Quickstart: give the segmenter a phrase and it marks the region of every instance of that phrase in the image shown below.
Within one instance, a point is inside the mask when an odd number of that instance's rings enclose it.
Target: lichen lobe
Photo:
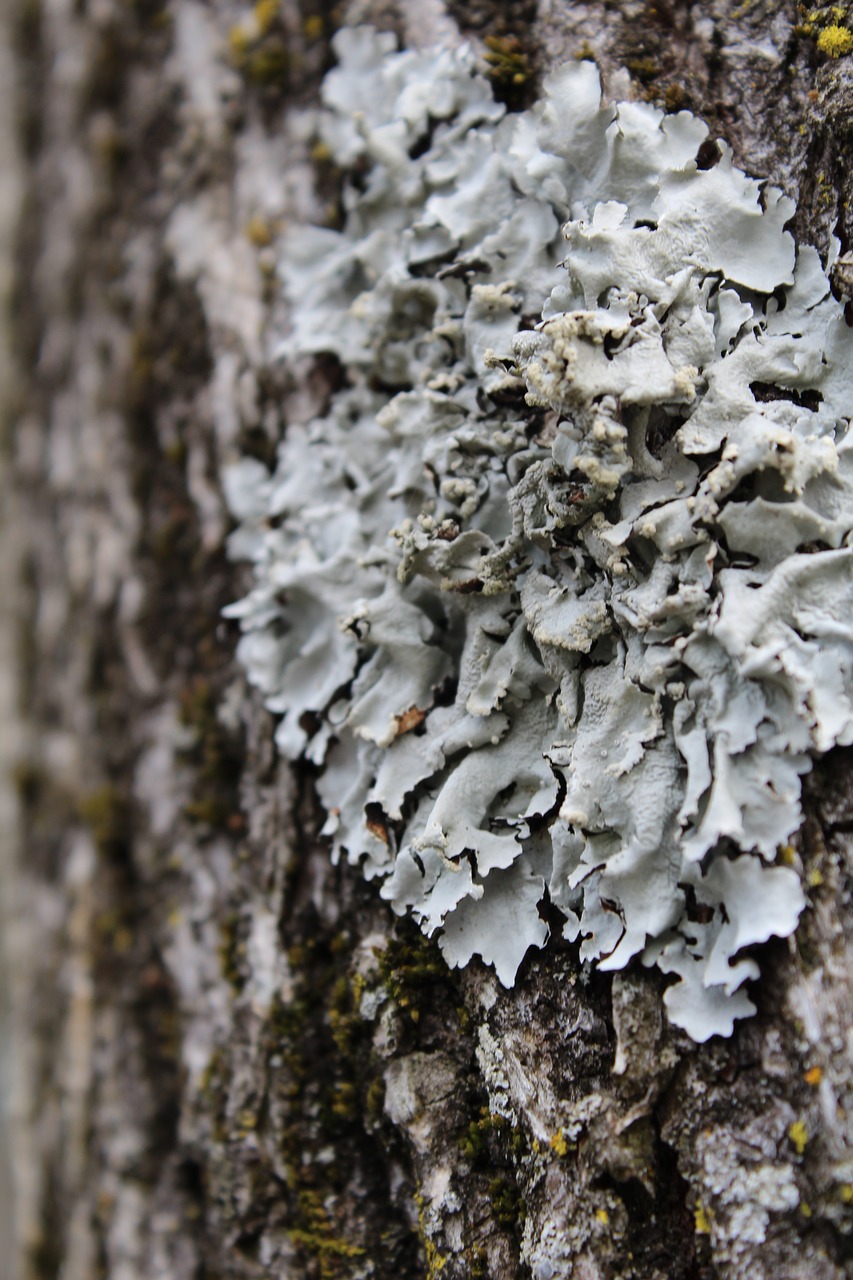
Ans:
[[[254,564],[254,590],[230,611],[244,626],[240,657],[279,721],[279,750],[315,762],[333,851],[382,881],[381,895],[435,933],[450,965],[481,955],[510,986],[526,950],[549,936],[539,908],[546,891],[586,959],[615,970],[637,956],[679,979],[664,995],[670,1019],[701,1041],[754,1010],[744,985],[759,969],[742,948],[792,932],[805,902],[797,875],[776,856],[800,823],[800,782],[814,755],[853,741],[851,653],[853,478],[848,428],[853,385],[850,335],[826,277],[831,265],[786,232],[792,202],[734,168],[726,150],[710,170],[696,166],[707,128],[686,112],[669,117],[644,104],[602,105],[596,68],[583,62],[556,69],[533,110],[507,116],[466,52],[395,52],[388,36],[350,28],[335,37],[339,65],[327,78],[315,128],[348,180],[343,230],[294,227],[281,268],[293,316],[282,357],[333,352],[348,372],[325,417],[290,426],[272,475],[248,459],[229,472],[228,497],[240,523],[232,548]]]

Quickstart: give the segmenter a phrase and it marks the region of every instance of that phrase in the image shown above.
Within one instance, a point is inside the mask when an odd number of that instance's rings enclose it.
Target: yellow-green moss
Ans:
[[[520,1158],[527,1152],[527,1141],[523,1130],[505,1117],[490,1112],[488,1107],[481,1107],[478,1118],[470,1121],[459,1141],[459,1148],[462,1154],[474,1164],[491,1162],[491,1148],[502,1151],[516,1159]]]
[[[647,80],[654,78],[659,73],[659,66],[656,60],[651,57],[645,56],[629,60],[626,65],[631,75],[638,79]]]
[[[383,1114],[386,1089],[384,1078],[377,1075],[369,1084],[366,1095],[366,1106],[368,1114],[374,1119],[378,1119]]]
[[[325,23],[322,15],[312,15],[305,18],[303,22],[303,32],[307,40],[312,41],[316,41],[321,39],[325,33]]]
[[[517,36],[492,34],[485,37],[486,53],[484,59],[487,65],[487,76],[491,82],[496,98],[513,109],[522,105],[525,91],[532,79],[532,70],[528,56]]]
[[[419,933],[411,934],[406,938],[391,938],[385,950],[377,950],[380,976],[390,997],[416,1024],[422,1014],[431,1004],[431,990],[436,982],[447,977],[448,970],[435,943],[425,938]]]
[[[230,913],[220,924],[220,941],[218,950],[221,975],[237,995],[241,992],[245,984],[245,979],[241,963],[245,955],[245,946],[240,939],[239,926],[239,916],[235,913]]]
[[[264,35],[270,30],[280,13],[280,0],[257,0],[253,10],[254,17],[260,34]]]
[[[281,8],[279,0],[258,0],[250,17],[232,27],[228,34],[228,46],[231,63],[249,84],[262,89],[287,87],[294,61],[287,42],[287,35],[281,20]]]
[[[243,829],[244,821],[238,807],[237,784],[241,759],[239,749],[218,719],[215,693],[210,681],[203,677],[198,677],[181,691],[179,706],[180,723],[194,732],[195,741],[183,754],[185,761],[195,767],[192,798],[185,806],[185,815],[193,822],[238,833]]]
[[[491,1211],[498,1225],[506,1229],[513,1229],[524,1216],[522,1199],[514,1183],[504,1176],[499,1176],[489,1180],[488,1191]]]
[[[337,1231],[320,1195],[315,1190],[303,1189],[298,1193],[296,1219],[295,1223],[287,1229],[291,1243],[297,1246],[316,1261],[320,1280],[334,1280],[350,1272],[349,1268],[342,1270],[341,1263],[364,1257],[366,1251],[361,1245],[353,1243]]]
[[[418,1213],[418,1233],[425,1254],[427,1266],[427,1280],[436,1280],[448,1263],[448,1257],[442,1254],[428,1232],[426,1202],[422,1194],[418,1192],[415,1196],[415,1202]]]
[[[90,829],[96,850],[103,857],[119,857],[125,849],[129,840],[129,803],[126,795],[114,786],[107,784],[82,796],[78,804],[78,814]]]

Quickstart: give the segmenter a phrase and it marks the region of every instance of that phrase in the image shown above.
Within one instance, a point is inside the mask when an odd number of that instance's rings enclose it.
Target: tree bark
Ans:
[[[395,30],[404,44],[498,36],[525,62],[528,95],[546,69],[572,56],[595,56],[607,89],[702,115],[748,173],[768,177],[798,201],[797,240],[825,249],[834,224],[846,250],[853,230],[853,60],[819,52],[820,26],[853,19],[853,6],[805,15],[793,0],[749,2],[497,0],[284,0],[265,33],[247,47],[233,33],[249,13],[221,0],[18,0],[5,17],[13,32],[15,128],[2,131],[7,205],[23,180],[8,328],[17,374],[4,378],[4,672],[15,666],[19,704],[0,688],[14,768],[0,802],[13,843],[2,855],[7,1097],[0,1190],[10,1181],[13,1211],[0,1220],[10,1280],[215,1280],[259,1277],[640,1280],[833,1280],[853,1274],[853,795],[853,752],[838,750],[818,762],[806,785],[806,821],[796,844],[811,902],[794,940],[764,947],[758,1014],[727,1039],[697,1047],[663,1020],[660,976],[635,967],[613,978],[581,969],[575,947],[556,941],[526,961],[515,990],[506,991],[476,962],[457,974],[350,869],[330,865],[309,771],[295,771],[275,757],[272,720],[234,662],[236,628],[220,612],[246,589],[245,571],[227,562],[220,467],[242,451],[269,458],[291,414],[322,403],[330,388],[319,364],[297,380],[267,358],[264,335],[281,318],[273,242],[286,218],[311,216],[331,197],[287,121],[315,98],[337,24],[363,21]],[[204,238],[187,238],[185,210]]]

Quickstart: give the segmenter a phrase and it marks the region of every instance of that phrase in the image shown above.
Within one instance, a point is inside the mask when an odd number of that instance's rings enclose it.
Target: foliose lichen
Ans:
[[[389,35],[346,28],[334,40],[339,65],[327,75],[315,129],[347,181],[342,230],[297,225],[288,234],[281,270],[293,320],[280,357],[333,353],[346,373],[325,418],[289,424],[273,473],[245,458],[225,476],[237,527],[231,551],[254,564],[254,590],[228,611],[244,628],[239,657],[275,714],[280,752],[314,762],[334,853],[358,865],[399,913],[412,913],[454,967],[479,954],[511,986],[526,950],[549,936],[539,906],[548,895],[585,960],[616,970],[637,956],[679,979],[664,995],[670,1019],[701,1041],[754,1010],[744,985],[759,968],[741,949],[793,931],[805,902],[796,871],[776,857],[801,822],[800,783],[814,755],[853,741],[853,449],[848,428],[853,395],[853,337],[829,288],[827,263],[785,230],[795,207],[779,190],[744,175],[692,114],[665,115],[645,103],[603,104],[595,65],[576,61],[552,72],[534,109],[508,116],[467,51],[397,52]]]

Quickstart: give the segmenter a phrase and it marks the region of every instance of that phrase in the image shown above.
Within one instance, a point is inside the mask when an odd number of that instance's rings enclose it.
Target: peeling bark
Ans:
[[[336,371],[317,362],[291,378],[269,359],[264,336],[282,317],[270,240],[283,219],[324,216],[338,193],[288,122],[316,93],[336,22],[374,21],[412,44],[467,36],[492,53],[497,90],[507,51],[526,68],[519,100],[556,61],[594,55],[609,88],[703,115],[749,173],[767,175],[798,200],[797,237],[823,248],[835,223],[846,251],[853,228],[853,62],[819,55],[815,41],[835,10],[806,17],[791,0],[591,3],[412,0],[284,1],[262,32],[247,9],[195,0],[21,0],[14,9],[19,164],[24,180],[11,325],[18,371],[3,466],[7,638],[15,628],[21,728],[14,730],[16,795],[2,801],[18,847],[2,861],[9,1017],[15,1044],[8,1135],[15,1215],[4,1250],[12,1280],[418,1277],[631,1280],[835,1279],[853,1274],[853,956],[853,751],[834,751],[806,781],[807,820],[796,845],[811,903],[794,940],[764,947],[758,1017],[700,1048],[662,1020],[660,976],[636,968],[612,978],[580,969],[575,948],[556,940],[526,962],[516,989],[507,993],[482,966],[449,973],[438,952],[349,870],[330,866],[309,771],[294,773],[275,757],[271,721],[233,662],[237,631],[219,613],[246,585],[222,549],[228,525],[218,472],[239,451],[269,458],[290,417],[327,399]]]

